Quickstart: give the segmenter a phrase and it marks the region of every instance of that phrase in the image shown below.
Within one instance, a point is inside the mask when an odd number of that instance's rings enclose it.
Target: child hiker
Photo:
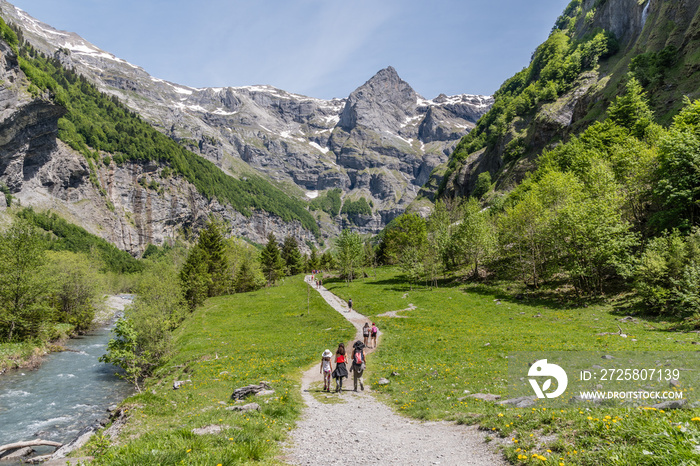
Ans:
[[[330,392],[331,380],[331,371],[332,373],[331,364],[331,360],[332,354],[330,350],[326,349],[322,354],[322,359],[321,364],[320,371],[323,376],[324,382],[324,391]]]
[[[342,382],[344,377],[348,377],[348,372],[346,366],[345,348],[343,343],[340,343],[336,352],[335,359],[336,366],[334,370],[332,375],[336,382],[336,392],[340,392],[342,389]]]

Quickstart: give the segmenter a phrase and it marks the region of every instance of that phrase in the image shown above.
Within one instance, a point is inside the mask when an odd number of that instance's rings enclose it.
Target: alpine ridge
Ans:
[[[165,81],[149,75],[146,71],[94,46],[76,34],[54,29],[4,1],[0,1],[0,15],[21,28],[24,37],[33,47],[86,77],[106,93],[117,97],[156,128],[188,149],[210,160],[227,173],[237,177],[259,172],[275,182],[291,195],[308,201],[333,188],[340,188],[344,200],[356,201],[363,197],[372,207],[372,213],[333,215],[318,209],[314,214],[326,236],[334,236],[344,225],[365,233],[375,233],[407,208],[435,167],[446,161],[461,137],[469,131],[492,104],[492,97],[475,95],[439,96],[431,100],[419,96],[390,66],[380,71],[346,98],[326,100],[303,96],[265,85],[197,89]]]

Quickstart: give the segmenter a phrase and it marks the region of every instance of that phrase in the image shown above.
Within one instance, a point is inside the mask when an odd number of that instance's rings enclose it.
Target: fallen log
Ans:
[[[12,443],[0,446],[0,453],[10,450],[15,450],[20,448],[36,446],[47,446],[59,448],[64,444],[57,442],[50,441],[38,439],[36,440]]]

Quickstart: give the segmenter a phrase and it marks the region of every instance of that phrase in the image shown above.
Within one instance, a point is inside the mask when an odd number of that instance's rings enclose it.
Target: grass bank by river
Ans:
[[[243,294],[213,298],[189,317],[175,333],[175,353],[147,384],[144,392],[123,401],[130,418],[113,444],[101,432],[79,453],[96,455],[95,464],[229,464],[250,461],[276,463],[275,457],[279,452],[279,444],[293,427],[302,407],[299,384],[302,369],[319,360],[321,352],[351,338],[355,330],[315,292],[311,292],[307,310],[307,287],[301,275],[287,279],[279,286]],[[225,409],[235,404],[230,399],[233,389],[267,380],[276,393],[248,400],[260,404],[260,411],[240,413]],[[192,430],[208,427],[219,432],[214,435],[196,435]],[[187,380],[178,390],[173,390],[173,380]]]
[[[697,334],[674,332],[670,323],[638,316],[624,323],[619,322],[626,314],[613,311],[625,303],[605,303],[580,306],[527,296],[515,299],[516,291],[496,286],[454,284],[431,290],[421,286],[412,289],[393,269],[378,269],[376,276],[350,283],[325,281],[324,286],[345,299],[352,297],[356,310],[371,317],[384,332],[382,343],[369,362],[372,386],[386,403],[408,416],[420,419],[442,419],[478,425],[494,433],[494,440],[502,443],[505,454],[513,463],[550,465],[649,464],[660,465],[697,464],[700,439],[700,409],[662,410],[616,405],[605,407],[589,403],[570,405],[554,410],[540,407],[516,408],[468,397],[469,393],[486,393],[508,397],[508,354],[521,351],[598,351],[602,354],[618,351],[694,351]],[[408,318],[380,317],[382,313],[410,308],[411,303],[416,309],[398,313]],[[391,383],[382,386],[375,384],[382,376]],[[629,335],[620,337],[618,325]],[[681,384],[688,373],[683,372]]]
[[[46,339],[38,339],[17,343],[0,343],[0,375],[9,369],[34,369],[40,365],[43,357],[50,352],[62,350],[61,343],[68,339],[74,330],[74,326],[69,324],[53,324],[50,332],[47,333]]]

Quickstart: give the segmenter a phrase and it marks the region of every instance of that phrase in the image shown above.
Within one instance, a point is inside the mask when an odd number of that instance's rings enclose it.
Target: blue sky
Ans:
[[[143,68],[153,76],[193,87],[213,87],[269,84],[288,91],[321,98],[345,97],[381,69],[390,65],[421,95],[430,99],[440,94],[491,94],[509,77],[527,65],[536,46],[546,39],[557,16],[562,12],[569,0],[377,0],[139,0],[9,0],[33,16],[59,29],[75,32],[99,47]]]

